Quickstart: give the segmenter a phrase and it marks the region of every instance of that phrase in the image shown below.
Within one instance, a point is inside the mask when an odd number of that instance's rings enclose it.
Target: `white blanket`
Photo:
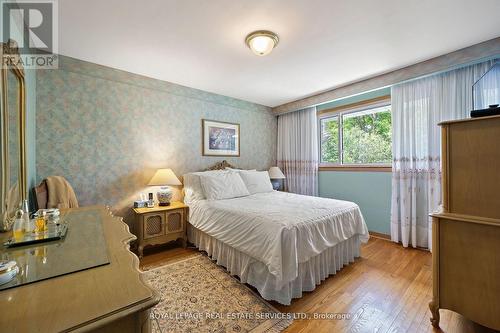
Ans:
[[[244,197],[215,201],[201,200],[190,202],[190,209],[189,220],[192,225],[213,237],[258,260],[266,265],[270,273],[276,276],[277,287],[295,279],[298,273],[298,264],[305,262],[329,248],[357,234],[362,242],[366,242],[369,238],[368,231],[359,207],[353,202],[307,196],[274,191],[266,193],[259,193]]]

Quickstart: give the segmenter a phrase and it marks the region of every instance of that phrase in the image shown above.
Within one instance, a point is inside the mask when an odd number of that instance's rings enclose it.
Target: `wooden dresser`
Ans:
[[[109,264],[40,281],[0,291],[0,332],[59,332],[64,331],[121,332],[150,332],[150,308],[159,302],[159,295],[146,284],[139,268],[139,260],[129,249],[129,243],[135,239],[122,219],[113,216],[109,210],[101,206],[88,207],[64,210],[60,214],[80,214],[88,210],[98,223],[102,222],[102,231],[106,244]],[[92,235],[82,235],[77,228],[72,228],[73,223],[89,223],[88,219],[73,219],[68,228],[68,234],[64,241],[70,241],[78,236],[87,237]],[[0,240],[4,240],[9,234],[1,234]],[[80,256],[73,260],[86,260]],[[56,260],[50,257],[46,260]],[[68,236],[73,231],[72,237]]]
[[[490,328],[500,330],[500,116],[487,117],[445,122],[441,124],[442,128],[442,175],[443,211],[432,215],[433,219],[433,301],[429,304],[432,314],[431,322],[435,327],[439,326],[439,309],[448,309],[456,312],[473,321]]]

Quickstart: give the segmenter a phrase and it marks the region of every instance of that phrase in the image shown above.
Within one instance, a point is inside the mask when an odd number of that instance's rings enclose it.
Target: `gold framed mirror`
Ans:
[[[27,197],[25,130],[25,82],[24,71],[18,49],[17,44],[14,40],[10,39],[5,43],[1,43],[0,54],[1,58],[1,75],[0,86],[1,90],[0,117],[1,121],[0,132],[0,143],[1,157],[0,172],[2,181],[0,191],[0,231],[8,230],[12,224],[13,218],[17,210],[21,207],[22,203]]]

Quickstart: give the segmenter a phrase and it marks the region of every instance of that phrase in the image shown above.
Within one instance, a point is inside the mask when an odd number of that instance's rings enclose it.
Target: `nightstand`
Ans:
[[[181,202],[176,201],[167,206],[156,206],[153,208],[133,208],[136,215],[136,231],[138,239],[138,249],[139,257],[142,258],[144,247],[148,245],[155,245],[162,244],[182,238],[182,246],[186,247],[187,238],[186,233],[186,223],[188,211],[188,206]]]

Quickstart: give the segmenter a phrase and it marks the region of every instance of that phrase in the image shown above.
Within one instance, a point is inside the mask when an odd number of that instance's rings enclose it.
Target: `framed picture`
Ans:
[[[202,122],[202,139],[203,156],[240,156],[240,128],[239,124],[216,121],[203,119]]]

